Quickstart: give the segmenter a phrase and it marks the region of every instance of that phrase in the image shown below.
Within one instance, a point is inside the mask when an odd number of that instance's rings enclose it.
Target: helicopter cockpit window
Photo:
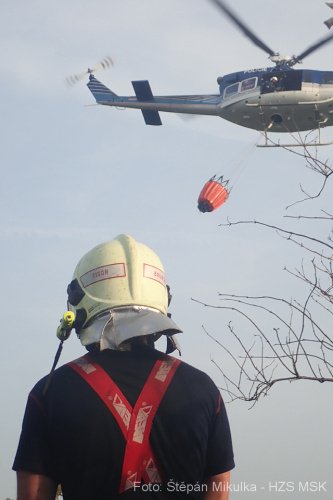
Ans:
[[[235,83],[227,87],[226,88],[224,92],[224,97],[230,97],[230,96],[235,94],[238,93],[239,87],[239,83]]]
[[[322,75],[321,83],[324,84],[333,84],[333,72],[324,72]]]
[[[304,83],[313,83],[314,81],[314,80],[313,76],[315,72],[307,70],[303,70],[303,77],[302,79]]]
[[[241,92],[247,91],[252,89],[256,87],[257,79],[257,77],[253,77],[242,81],[240,91]]]

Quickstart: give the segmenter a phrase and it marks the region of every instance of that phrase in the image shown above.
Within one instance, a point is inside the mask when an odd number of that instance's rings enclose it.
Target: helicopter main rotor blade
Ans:
[[[300,54],[297,56],[293,58],[291,66],[295,64],[303,59],[333,39],[333,33],[330,33],[329,35],[321,39],[312,45]]]
[[[252,42],[271,56],[276,55],[276,53],[270,48],[251,31],[230,9],[222,0],[209,0],[213,3],[229,17],[240,29]]]

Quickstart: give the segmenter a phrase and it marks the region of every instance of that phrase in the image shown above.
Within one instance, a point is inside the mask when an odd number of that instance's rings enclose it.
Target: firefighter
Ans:
[[[68,287],[68,309],[75,314],[74,326],[78,337],[88,352],[82,357],[62,366],[36,384],[29,396],[24,417],[21,435],[13,467],[17,471],[18,487],[18,500],[53,500],[60,484],[65,500],[103,500],[135,498],[205,498],[227,500],[230,471],[234,466],[230,430],[224,405],[217,387],[206,374],[170,355],[178,346],[174,335],[181,332],[168,313],[170,295],[161,261],[151,249],[127,235],[121,235],[111,241],[100,244],[83,256],[77,265],[71,282]],[[153,347],[156,340],[163,336],[167,338],[167,353],[161,352]]]

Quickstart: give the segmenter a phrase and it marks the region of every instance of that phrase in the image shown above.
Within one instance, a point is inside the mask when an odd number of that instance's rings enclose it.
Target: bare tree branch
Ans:
[[[309,260],[303,259],[299,268],[292,270],[285,268],[289,275],[304,284],[303,299],[276,297],[272,295],[246,295],[219,293],[218,297],[222,304],[214,305],[195,299],[193,301],[205,307],[219,309],[224,317],[228,318],[227,325],[228,337],[223,333],[223,342],[204,328],[204,332],[220,346],[233,362],[238,374],[233,376],[226,372],[216,360],[212,361],[222,374],[225,385],[221,388],[229,395],[230,401],[238,399],[255,404],[261,397],[267,395],[270,389],[277,383],[300,380],[323,383],[333,381],[333,331],[327,330],[327,320],[331,321],[333,313],[333,233],[331,225],[328,237],[321,239],[306,232],[299,232],[256,220],[244,220],[232,222],[229,220],[220,227],[228,227],[249,224],[258,225],[270,230],[274,230],[277,234],[298,246],[300,250]],[[327,161],[321,162],[306,152],[307,166],[317,173],[325,176],[322,185],[317,194],[311,195],[301,188],[306,197],[298,202],[319,197],[327,185],[327,181],[333,172]],[[288,217],[300,220],[321,220],[328,223],[333,223],[333,214],[321,209],[322,215],[312,217],[300,215]],[[242,329],[246,329],[246,337],[238,332]],[[266,328],[269,321],[273,323],[271,328]]]

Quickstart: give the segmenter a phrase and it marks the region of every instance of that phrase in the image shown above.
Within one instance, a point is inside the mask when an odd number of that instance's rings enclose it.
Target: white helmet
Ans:
[[[77,265],[72,280],[67,289],[69,309],[76,313],[75,326],[76,330],[81,339],[81,331],[88,327],[96,317],[100,317],[103,312],[116,310],[117,311],[142,308],[146,312],[150,310],[154,313],[154,322],[156,331],[156,313],[158,313],[160,332],[172,335],[181,331],[177,326],[168,316],[169,290],[165,280],[164,268],[158,256],[147,246],[137,242],[129,235],[120,235],[114,240],[100,244],[83,256]],[[142,332],[138,331],[134,336],[147,334],[147,327]],[[121,342],[131,337],[122,335]]]

